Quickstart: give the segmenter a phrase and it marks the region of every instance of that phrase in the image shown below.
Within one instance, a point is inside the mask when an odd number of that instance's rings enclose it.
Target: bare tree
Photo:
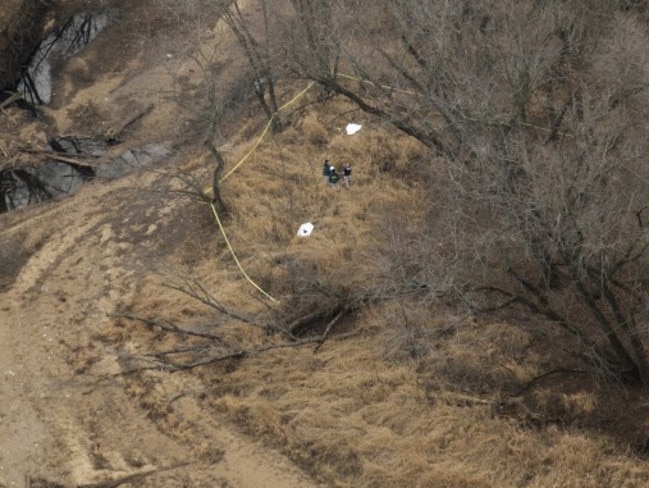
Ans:
[[[228,64],[220,55],[223,47],[220,41],[209,48],[196,49],[196,45],[206,44],[199,42],[190,42],[185,48],[186,54],[193,62],[201,76],[200,93],[196,98],[188,97],[182,88],[182,83],[174,72],[168,72],[179,88],[174,93],[175,101],[202,119],[202,143],[214,161],[211,198],[203,189],[202,184],[190,175],[183,172],[173,175],[191,189],[185,193],[197,195],[204,201],[211,201],[219,215],[227,215],[227,208],[222,198],[219,184],[225,167],[225,161],[217,145],[217,141],[221,140],[225,113],[228,108],[228,99],[232,94],[224,88],[221,75]],[[197,0],[179,4],[175,2],[168,2],[165,9],[168,15],[175,17],[178,22],[186,23],[189,31],[199,37],[214,26],[206,24],[206,19],[219,20],[224,18],[232,0]],[[210,15],[206,16],[205,8],[210,8]]]
[[[577,354],[605,368],[617,377],[649,384],[648,332],[649,302],[645,291],[649,240],[647,234],[649,183],[644,156],[648,151],[645,134],[649,111],[644,93],[649,85],[648,37],[635,13],[623,12],[617,2],[517,2],[512,0],[451,2],[406,0],[395,2],[293,0],[294,14],[283,35],[290,40],[289,57],[293,70],[332,92],[348,98],[366,112],[386,121],[432,148],[430,168],[442,166],[449,178],[440,185],[448,187],[446,211],[435,216],[450,226],[445,235],[456,236],[451,253],[437,258],[446,260],[454,274],[451,286],[475,312],[519,306],[560,325],[579,340],[581,347]],[[430,260],[431,253],[422,252],[417,259]],[[381,35],[383,43],[371,42]]]
[[[266,0],[258,0],[253,4],[260,10],[262,23],[260,27],[255,29],[252,21],[246,19],[239,7],[238,2],[234,1],[224,15],[224,20],[235,35],[253,73],[253,89],[264,111],[269,119],[275,132],[281,131],[282,125],[275,89],[279,68],[277,59],[273,59],[271,51],[271,40],[275,40],[271,34],[271,21]]]
[[[470,157],[458,164],[449,166],[457,194],[454,206],[465,210],[457,215],[463,218],[472,210],[471,233],[476,232],[480,242],[487,244],[487,252],[480,253],[485,278],[468,286],[508,304],[518,304],[561,325],[582,343],[580,354],[617,376],[648,384],[647,329],[649,302],[644,291],[647,250],[646,204],[649,193],[649,181],[641,155],[649,148],[636,130],[646,131],[647,104],[640,95],[647,87],[645,46],[649,46],[649,39],[634,20],[614,16],[605,33],[595,31],[601,26],[580,25],[566,14],[559,25],[549,23],[559,39],[526,55],[526,60],[545,47],[547,52],[558,49],[557,56],[534,77],[534,69],[512,86],[513,116],[506,124],[466,124],[465,146],[470,148]],[[547,19],[542,16],[522,33],[517,43],[546,26]],[[546,106],[536,107],[535,97],[542,97]],[[480,219],[474,218],[479,207]]]
[[[258,0],[259,20],[252,20],[233,3],[225,16],[251,66],[265,114],[278,122],[275,92],[281,47],[292,73],[318,83],[325,91],[351,100],[363,111],[389,123],[431,148],[426,164],[413,167],[431,187],[419,233],[399,234],[399,227],[386,220],[386,228],[402,252],[382,260],[385,282],[363,291],[328,285],[317,276],[306,281],[298,262],[288,280],[297,315],[283,315],[265,323],[290,343],[297,342],[297,331],[325,330],[311,340],[322,342],[341,315],[385,298],[405,294],[452,297],[475,312],[486,313],[518,307],[558,326],[577,340],[576,355],[619,379],[649,385],[649,298],[647,294],[649,255],[649,171],[646,163],[649,104],[644,93],[649,85],[649,38],[636,11],[622,10],[616,1],[600,0],[588,3],[559,1],[521,2],[514,0],[442,1],[289,0],[291,15],[285,15],[283,2],[271,5]],[[208,120],[205,143],[216,162],[213,181],[215,199],[219,199],[218,183],[224,162],[215,144],[223,102],[218,87],[218,67],[206,57],[199,64],[207,82]],[[248,354],[239,347],[207,355],[207,361]],[[178,290],[195,294],[190,286]],[[336,307],[326,306],[334,296]],[[186,365],[207,363],[190,360]]]

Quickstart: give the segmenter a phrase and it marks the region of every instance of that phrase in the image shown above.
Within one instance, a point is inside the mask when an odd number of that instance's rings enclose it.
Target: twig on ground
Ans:
[[[143,318],[128,312],[123,312],[112,315],[115,317],[120,318],[126,318],[142,322],[149,326],[158,327],[166,331],[191,336],[193,336],[211,339],[219,343],[225,347],[229,347],[229,344],[219,335],[207,332],[201,332],[182,328],[169,322]]]
[[[77,485],[77,488],[116,488],[127,483],[132,483],[143,479],[156,473],[167,471],[186,466],[190,463],[183,463],[167,467],[155,469],[147,471],[124,476],[114,479],[101,482],[84,484]]]
[[[338,313],[328,324],[324,332],[320,338],[318,343],[314,349],[314,352],[317,352],[320,347],[324,344],[328,337],[330,332],[335,324],[350,310],[343,308]]]
[[[514,393],[509,396],[516,397],[520,396],[532,387],[541,380],[549,376],[561,373],[585,373],[586,371],[578,369],[564,368],[559,368],[547,372],[535,377],[529,381],[522,387]]]

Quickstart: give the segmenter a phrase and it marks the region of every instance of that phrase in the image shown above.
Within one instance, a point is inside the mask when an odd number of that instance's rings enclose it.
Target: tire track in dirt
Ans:
[[[176,488],[190,486],[233,488],[310,488],[318,486],[285,457],[236,432],[214,412],[204,410],[200,401],[189,393],[177,399],[178,392],[205,390],[199,379],[192,375],[144,375],[140,378],[112,376],[121,372],[122,354],[139,344],[126,343],[110,315],[142,284],[133,264],[152,249],[139,243],[148,226],[156,226],[168,208],[156,206],[153,200],[147,202],[143,188],[156,188],[153,174],[141,173],[110,182],[92,182],[68,199],[43,204],[3,217],[5,223],[0,236],[25,247],[32,253],[8,291],[0,296],[0,486],[24,486],[25,476],[45,479],[71,487],[189,463],[185,466],[155,473],[138,481],[136,486]],[[126,71],[117,73],[124,81],[125,93],[97,80],[97,87],[85,87],[59,111],[50,111],[61,131],[71,124],[68,115],[78,112],[87,101],[112,100],[95,124],[103,124],[121,95],[140,100],[158,100],[163,87],[159,72],[156,79]],[[164,128],[178,130],[178,115],[166,107],[152,113],[146,129],[164,138]],[[243,60],[230,57],[230,49],[223,49],[224,65],[231,74]],[[191,73],[195,64],[179,57],[176,72]],[[221,36],[225,28],[221,22],[214,31]],[[165,70],[172,71],[171,61],[165,56]],[[125,58],[123,66],[138,65]],[[224,46],[236,42],[231,37]]]
[[[44,464],[46,458],[40,454],[43,449],[48,449],[47,427],[39,420],[36,412],[22,391],[27,380],[27,374],[25,369],[18,365],[12,353],[12,344],[10,331],[7,325],[11,322],[5,313],[7,309],[5,296],[0,296],[0,303],[2,307],[1,315],[5,315],[0,327],[0,400],[0,467],[0,486],[18,486],[23,482],[25,473],[23,467],[28,461],[37,464]],[[20,327],[21,323],[16,321],[15,326]]]
[[[215,486],[248,488],[309,488],[317,486],[284,457],[233,431],[189,395],[174,402],[173,412],[163,417],[156,414],[180,390],[202,391],[200,381],[190,375],[158,377],[143,384],[135,379],[115,378],[109,381],[96,381],[121,372],[120,359],[124,344],[102,340],[102,331],[112,330],[110,314],[122,303],[127,302],[139,279],[120,254],[128,245],[129,263],[139,251],[120,235],[125,229],[116,230],[132,211],[115,192],[121,185],[94,185],[67,200],[53,203],[57,211],[39,211],[35,222],[25,219],[21,232],[33,226],[30,239],[46,237],[46,242],[27,260],[10,291],[0,296],[0,386],[0,485],[21,486],[26,475],[72,486],[117,478],[136,473],[190,463],[186,466],[154,473],[138,482],[139,487]],[[143,215],[154,223],[159,216],[146,210]],[[98,200],[109,204],[109,213],[95,205]],[[144,395],[148,390],[161,391],[156,395]],[[155,397],[156,404],[149,405],[148,396]]]

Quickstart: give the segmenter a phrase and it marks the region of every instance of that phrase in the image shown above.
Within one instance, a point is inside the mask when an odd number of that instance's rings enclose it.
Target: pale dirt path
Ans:
[[[93,183],[76,196],[54,204],[43,219],[35,218],[28,238],[45,240],[23,268],[9,292],[0,295],[0,486],[24,486],[26,475],[72,486],[185,463],[191,465],[158,473],[142,480],[138,486],[216,486],[250,488],[308,488],[317,486],[282,456],[237,433],[219,420],[217,414],[201,410],[200,403],[188,395],[174,402],[175,415],[183,420],[174,426],[156,419],[142,403],[134,387],[119,380],[93,385],[94,377],[119,372],[118,356],[122,345],[99,341],[95,335],[110,326],[110,314],[120,302],[129,299],[138,277],[121,257],[125,253],[136,253],[138,248],[123,240],[112,225],[130,217],[121,213],[119,205],[112,205],[110,219],[96,205],[97,201],[116,201],[109,193],[123,183],[103,185]],[[155,387],[167,391],[200,390],[201,386],[194,378],[170,376]],[[13,228],[25,232],[25,225],[18,224],[3,232],[4,237],[11,236]]]
[[[6,295],[0,295],[0,433],[0,486],[23,486],[24,479],[26,472],[24,468],[26,462],[30,461],[37,465],[44,462],[44,456],[40,455],[48,439],[46,426],[41,422],[31,404],[27,399],[24,391],[29,372],[15,360],[11,338],[13,334],[11,325],[17,329],[22,328],[22,323],[18,320],[13,320],[5,310],[15,307]]]
[[[28,249],[31,254],[8,292],[0,293],[0,487],[25,487],[26,476],[45,479],[71,487],[155,469],[191,464],[155,474],[136,483],[142,487],[312,488],[318,486],[283,456],[241,435],[224,423],[215,412],[202,410],[200,401],[188,394],[174,401],[173,408],[149,404],[158,400],[164,402],[184,391],[200,391],[204,388],[194,376],[169,375],[155,378],[147,384],[121,378],[97,384],[97,378],[121,372],[120,357],[125,349],[136,345],[121,342],[110,314],[131,299],[142,278],[135,266],[141,253],[148,253],[155,244],[147,241],[165,238],[146,230],[156,228],[168,215],[168,208],[145,202],[133,188],[151,188],[153,175],[144,173],[109,183],[95,182],[84,186],[76,196],[9,215],[0,215],[0,243]],[[115,124],[123,120],[121,112],[128,113],[132,104],[157,103],[156,108],[141,121],[140,132],[131,133],[130,146],[154,136],[162,139],[182,126],[179,115],[160,95],[171,80],[165,73],[193,73],[189,60],[164,58],[165,67],[139,68],[135,75],[127,70],[138,67],[138,60],[124,60],[125,71],[98,77],[96,85],[71,86],[75,78],[61,75],[71,101],[48,114],[58,122],[52,132],[66,133],[74,127],[70,114],[76,113],[92,100],[104,111],[95,124],[103,123],[113,110]],[[215,35],[223,35],[222,24],[215,29]],[[228,70],[236,70],[236,62],[228,64]]]

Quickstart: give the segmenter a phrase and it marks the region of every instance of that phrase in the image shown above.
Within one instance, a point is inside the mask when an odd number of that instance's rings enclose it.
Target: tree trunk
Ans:
[[[227,209],[221,197],[219,184],[225,166],[225,162],[222,156],[214,144],[210,141],[206,139],[205,144],[214,158],[216,163],[216,166],[213,173],[213,184],[212,182],[213,197],[212,202],[215,206],[217,213],[222,216],[227,214]]]

